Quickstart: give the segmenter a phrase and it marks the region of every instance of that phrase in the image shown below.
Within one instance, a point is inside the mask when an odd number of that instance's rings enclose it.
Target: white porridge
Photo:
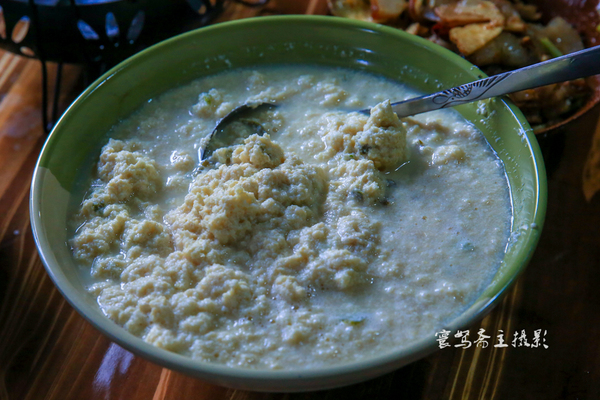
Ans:
[[[388,99],[399,100],[415,94],[396,82],[349,70],[283,66],[230,72],[202,79],[158,97],[113,128],[101,152],[90,187],[73,218],[72,252],[91,282],[89,289],[109,318],[146,342],[200,360],[250,368],[275,369],[309,368],[348,362],[404,346],[433,333],[472,304],[499,268],[510,230],[511,214],[509,191],[502,165],[477,130],[450,110],[399,120],[391,110]],[[232,128],[259,132],[229,147],[216,150],[206,164],[198,166],[199,142],[214,128],[216,121],[240,104],[269,100],[282,105]],[[373,106],[370,116],[350,111]]]

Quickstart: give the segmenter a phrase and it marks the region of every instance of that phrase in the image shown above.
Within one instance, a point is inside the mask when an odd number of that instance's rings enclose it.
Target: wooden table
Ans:
[[[212,385],[161,367],[137,357],[111,342],[92,327],[69,306],[51,282],[42,265],[31,234],[28,205],[30,182],[36,159],[45,139],[40,122],[40,62],[1,52],[0,61],[0,400],[53,399],[59,400],[80,399],[331,399],[369,398],[384,399],[600,399],[600,194],[587,203],[582,192],[582,171],[600,112],[597,108],[563,130],[539,138],[547,165],[549,180],[548,214],[541,241],[529,267],[496,308],[484,319],[469,329],[472,341],[482,327],[491,338],[486,348],[473,345],[467,349],[453,347],[457,340],[452,337],[451,345],[428,357],[380,378],[346,388],[302,394],[268,394],[238,391]],[[266,9],[253,9],[230,3],[220,20],[248,17],[256,14],[299,13],[326,14],[325,0],[273,0]],[[81,89],[78,67],[66,67],[62,103],[63,109]],[[539,347],[512,346],[513,335],[524,330],[531,345],[536,329],[542,329]],[[500,329],[509,347],[494,347]]]

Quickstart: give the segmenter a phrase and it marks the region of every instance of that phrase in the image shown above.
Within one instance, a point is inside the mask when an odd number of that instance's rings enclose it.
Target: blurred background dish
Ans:
[[[597,0],[574,2],[567,0],[550,1],[468,0],[329,0],[328,4],[332,13],[339,16],[387,24],[425,38],[461,55],[482,69],[486,74],[491,75],[522,67],[595,45],[599,38],[599,18],[596,10]],[[592,77],[514,93],[509,96],[524,113],[536,133],[548,132],[582,115],[595,105],[600,98],[600,78]]]

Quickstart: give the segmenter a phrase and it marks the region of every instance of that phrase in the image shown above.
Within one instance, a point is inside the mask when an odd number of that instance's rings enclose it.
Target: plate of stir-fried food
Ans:
[[[580,2],[579,6],[574,6],[566,0],[539,0],[525,3],[519,0],[328,0],[330,10],[333,15],[387,24],[428,39],[463,56],[489,75],[493,75],[539,62],[580,50],[595,43],[600,38],[597,7],[598,0]],[[600,77],[586,78],[514,93],[509,96],[524,113],[537,134],[564,124],[582,114],[600,100]]]

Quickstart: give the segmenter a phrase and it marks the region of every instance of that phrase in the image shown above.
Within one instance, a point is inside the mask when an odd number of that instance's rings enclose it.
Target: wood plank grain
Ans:
[[[37,157],[37,153],[31,154],[38,139],[44,135],[41,123],[41,66],[39,62],[34,60],[28,60],[24,62],[18,61],[24,65],[18,77],[10,87],[0,104],[0,197],[2,197],[18,172],[19,168],[29,156]],[[79,77],[79,68],[72,66],[66,66],[63,82],[64,94],[61,100],[65,101],[67,97],[74,97],[70,91],[75,85]],[[55,72],[55,65],[49,65],[50,76]],[[2,76],[11,75],[8,69]],[[51,94],[54,87],[50,87]]]

